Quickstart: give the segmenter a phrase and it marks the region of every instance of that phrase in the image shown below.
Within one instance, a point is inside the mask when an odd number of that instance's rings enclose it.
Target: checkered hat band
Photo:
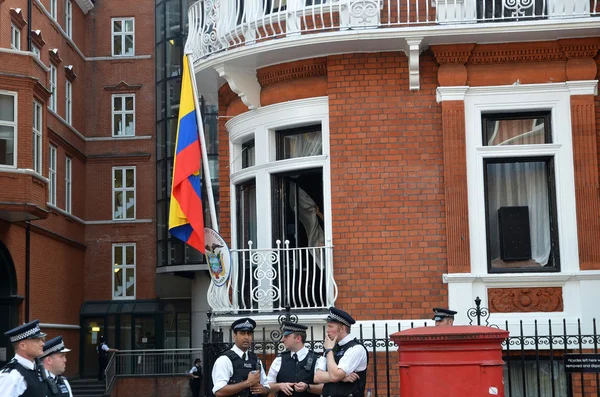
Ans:
[[[285,325],[283,329],[284,332],[306,332],[306,329],[300,328],[301,327],[296,327],[289,325]]]
[[[243,323],[237,324],[234,326],[234,329],[247,328],[249,328],[254,329],[253,325],[247,320]]]
[[[41,332],[40,328],[36,325],[35,327],[31,329],[20,334],[15,335],[10,337],[10,342],[13,343],[26,339],[32,336]]]
[[[49,349],[44,351],[42,357],[41,355],[42,358],[59,351],[63,350],[65,347],[64,342],[62,342],[58,344],[49,348]]]
[[[339,322],[349,327],[351,326],[346,319],[333,313],[330,313],[329,315],[329,319],[336,322]]]

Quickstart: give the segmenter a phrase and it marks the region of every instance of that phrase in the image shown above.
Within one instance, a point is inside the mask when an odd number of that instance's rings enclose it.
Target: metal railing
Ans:
[[[288,240],[282,243],[278,240],[274,249],[254,249],[252,241],[248,242],[248,249],[231,249],[232,265],[231,276],[226,288],[213,288],[209,293],[209,303],[215,313],[248,311],[249,312],[273,312],[282,311],[288,306],[295,310],[310,309],[326,309],[334,304],[338,291],[333,275],[333,247],[291,248]]]
[[[258,43],[266,39],[322,32],[348,30],[447,24],[472,24],[482,22],[510,22],[540,19],[559,19],[596,16],[600,15],[600,6],[598,0],[200,0],[191,6],[188,13],[190,23],[186,48],[194,53],[194,59],[198,60],[218,52],[242,45]]]
[[[115,358],[116,354],[113,353],[111,356],[104,372],[105,386],[105,395],[110,395],[114,386],[116,378],[115,364],[116,360]]]
[[[202,348],[196,349],[163,349],[141,350],[121,350],[115,353],[111,359],[113,371],[113,379],[119,377],[152,376],[179,375],[186,375],[193,365],[194,359],[202,357]],[[107,391],[109,382],[107,375]]]

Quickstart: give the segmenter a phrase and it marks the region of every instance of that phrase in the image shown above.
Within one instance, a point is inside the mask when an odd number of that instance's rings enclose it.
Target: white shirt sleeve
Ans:
[[[17,397],[22,395],[26,391],[27,387],[26,381],[20,373],[16,370],[11,370],[13,371],[0,373],[0,396],[5,397]]]
[[[281,356],[277,356],[273,361],[269,370],[267,378],[267,382],[272,383],[277,383],[277,376],[279,371],[280,371],[282,360]]]
[[[66,378],[63,378],[63,380],[69,391],[69,396],[72,397],[73,397],[73,395],[72,390],[68,381]]]
[[[362,371],[366,369],[367,365],[367,356],[366,351],[364,347],[360,345],[355,345],[346,351],[343,356],[340,360],[338,364],[338,368],[343,370],[347,375],[353,372],[358,371]]]
[[[327,362],[325,357],[323,356],[322,356],[318,358],[316,363],[315,366],[315,371],[316,373],[317,369],[324,371],[327,371]]]
[[[103,351],[109,351],[109,347],[105,344],[102,344],[101,347]]]
[[[212,392],[216,394],[216,392],[226,386],[231,378],[233,374],[233,367],[230,359],[226,356],[220,356],[215,362],[212,372],[213,387]]]
[[[198,371],[198,369],[195,365],[190,369],[189,374],[193,374]]]
[[[261,369],[260,382],[265,388],[270,388],[269,384],[264,368],[264,366],[260,360],[260,358],[258,361],[260,364]]]

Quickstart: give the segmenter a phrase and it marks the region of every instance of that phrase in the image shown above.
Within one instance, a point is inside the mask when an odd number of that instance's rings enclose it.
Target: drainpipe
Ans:
[[[30,222],[28,221],[26,226],[25,249],[26,250],[25,255],[25,267],[26,265],[25,273],[26,271],[25,278],[25,322],[29,323],[30,319]]]
[[[31,35],[32,28],[32,24],[31,26],[32,20],[32,0],[28,0],[27,9],[27,26],[28,30],[27,39],[27,47],[29,52],[33,51],[32,50],[32,33]]]

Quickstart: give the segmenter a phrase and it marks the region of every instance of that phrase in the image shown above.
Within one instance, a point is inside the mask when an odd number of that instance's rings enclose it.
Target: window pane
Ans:
[[[131,269],[127,268],[129,269],[125,269],[126,273],[126,296],[131,297],[135,296],[135,279],[134,275],[135,273],[135,269]]]
[[[181,18],[180,9],[181,5],[179,0],[170,0],[166,5],[166,34],[167,38],[172,37],[178,34],[181,30]]]
[[[133,169],[127,169],[126,172],[126,186],[127,188],[131,188],[135,186],[135,176],[134,178],[135,173]]]
[[[0,95],[0,120],[10,122],[14,121],[14,97],[11,95]]]
[[[156,46],[156,55],[155,53],[156,60],[155,64],[156,70],[156,81],[159,81],[165,78],[165,61],[164,57],[165,49],[165,43],[163,42]]]
[[[122,115],[120,114],[115,114],[114,117],[114,123],[113,129],[114,127],[113,135],[118,136],[123,134],[122,129]]]
[[[547,127],[544,117],[528,117],[526,118],[502,119],[486,118],[484,126],[484,146],[526,145],[527,144],[540,144],[549,143],[546,138],[546,131]]]
[[[174,80],[169,80],[167,83],[167,98],[166,117],[178,117],[181,83],[181,79],[179,78]]]
[[[550,205],[551,201],[549,185],[549,161],[525,161],[505,163],[488,163],[486,167],[486,196],[488,212],[489,253],[492,268],[538,268],[542,266],[552,266],[552,247],[557,245],[553,240],[552,230],[554,221]]]
[[[114,172],[114,187],[117,188],[121,188],[122,186],[122,170],[120,169],[115,169]]]
[[[126,20],[125,23],[125,31],[130,33],[133,32],[134,26],[134,21],[132,20]]]
[[[175,149],[176,139],[178,120],[176,119],[171,119],[167,121],[167,154],[166,152],[167,157],[173,157]]]
[[[133,55],[134,53],[133,37],[132,35],[128,35],[126,36],[125,37],[125,50],[124,54],[127,55]]]
[[[14,128],[7,126],[0,126],[0,164],[5,165],[14,165]]]
[[[135,218],[135,206],[134,193],[133,191],[129,191],[127,192],[126,193],[126,218],[131,219]]]
[[[133,136],[134,134],[134,115],[132,114],[127,114],[126,116],[125,135],[129,136]]]
[[[125,98],[125,109],[129,111],[132,111],[134,107],[133,102],[134,104],[134,98],[131,96],[129,96]]]
[[[115,96],[117,97],[113,97],[113,109],[116,111],[121,111],[122,109],[122,97],[121,97]]]
[[[114,259],[115,263],[114,264],[115,266],[122,265],[123,247],[121,246],[114,246]]]
[[[156,33],[155,40],[156,42],[160,42],[164,37],[165,33],[165,10],[164,12],[165,7],[163,3],[162,5],[156,7],[156,14],[155,25]]]
[[[166,48],[166,65],[167,77],[173,77],[181,75],[182,49],[182,41],[179,37],[175,39],[167,40],[165,44]]]
[[[322,154],[322,142],[321,131],[320,130],[294,133],[290,133],[289,131],[282,131],[278,132],[279,136],[278,142],[277,155],[277,160],[320,155]]]
[[[120,20],[117,20],[113,22],[113,32],[121,32],[122,30],[122,24]]]
[[[119,268],[115,268],[114,271],[114,285],[113,296],[116,297],[122,297],[123,295],[123,270]]]
[[[114,206],[114,219],[122,219],[124,214],[123,207],[123,192],[115,192],[115,196],[114,201],[115,199]]]
[[[119,35],[113,37],[114,49],[114,54],[117,55],[121,55],[123,54],[122,49],[122,45],[121,36]]]
[[[135,247],[133,246],[126,246],[126,264],[129,265],[134,265],[135,263]]]

